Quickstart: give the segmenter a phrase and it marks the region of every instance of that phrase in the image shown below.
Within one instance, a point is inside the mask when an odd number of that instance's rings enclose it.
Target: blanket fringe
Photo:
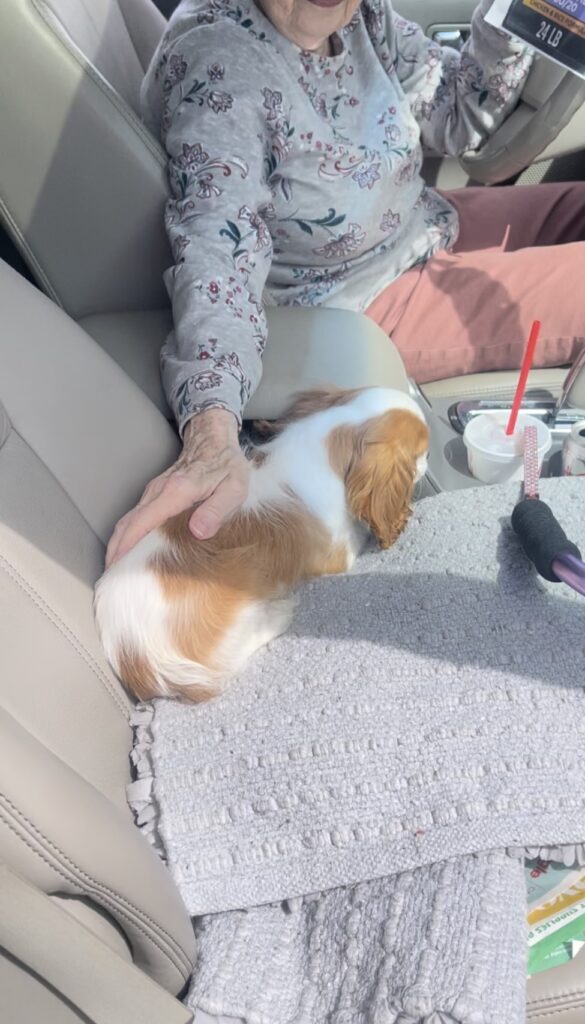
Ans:
[[[508,853],[514,857],[522,856],[529,860],[539,859],[549,861],[559,862],[565,867],[580,867],[585,865],[585,843],[576,843],[563,846],[536,846],[521,848],[508,848]]]
[[[130,720],[130,724],[134,732],[134,744],[130,757],[134,770],[135,778],[126,788],[127,801],[134,815],[135,824],[160,857],[166,864],[166,854],[158,827],[159,809],[154,793],[154,767],[152,759],[154,706],[147,704],[140,704],[135,707]]]

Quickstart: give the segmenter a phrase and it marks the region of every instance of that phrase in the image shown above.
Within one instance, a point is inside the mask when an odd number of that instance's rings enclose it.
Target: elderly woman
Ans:
[[[483,21],[489,0],[482,0],[462,53],[440,48],[416,26],[395,15],[388,0],[183,0],[174,14],[143,82],[144,118],[166,148],[171,195],[165,221],[175,261],[165,276],[172,303],[175,328],[162,353],[163,382],[185,446],[177,463],[148,486],[139,505],[119,522],[108,549],[109,563],[170,516],[197,504],[189,525],[197,538],[209,537],[246,496],[248,467],[237,440],[242,410],[259,381],[266,331],[263,305],[327,305],[366,312],[391,334],[411,375],[420,382],[460,373],[517,366],[530,318],[556,308],[554,296],[566,290],[584,256],[569,245],[549,246],[585,237],[583,203],[572,186],[540,186],[535,189],[470,189],[446,196],[426,188],[420,174],[424,147],[453,156],[480,146],[516,105],[532,59],[526,49]],[[571,297],[557,311],[540,348],[544,362],[569,361],[584,331],[577,303]]]

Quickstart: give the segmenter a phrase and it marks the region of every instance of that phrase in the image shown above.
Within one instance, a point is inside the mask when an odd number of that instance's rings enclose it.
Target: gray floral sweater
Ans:
[[[416,26],[395,15],[388,0],[364,0],[351,22],[335,40],[335,55],[323,58],[302,50],[281,36],[251,0],[183,0],[171,19],[143,82],[143,118],[167,150],[170,194],[165,220],[175,263],[164,275],[173,306],[174,329],[162,352],[163,384],[181,430],[192,415],[209,407],[225,407],[239,417],[260,376],[266,330],[265,305],[328,305],[362,311],[398,275],[456,241],[458,225],[455,211],[445,199],[425,187],[420,174],[424,148],[451,156],[479,146],[515,106],[531,62],[527,50],[484,22],[481,7],[474,16],[471,37],[461,53],[438,47]]]

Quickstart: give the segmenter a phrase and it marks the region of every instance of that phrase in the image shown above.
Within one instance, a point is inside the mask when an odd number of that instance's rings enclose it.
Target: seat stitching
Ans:
[[[5,225],[10,229],[15,243],[23,256],[29,268],[37,278],[37,282],[42,285],[44,292],[58,305],[63,308],[62,304],[44,269],[41,266],[29,245],[27,240],[8,208],[1,196],[0,199],[0,211],[3,217]]]
[[[96,886],[100,904],[109,909],[114,915],[123,919],[132,927],[137,929],[179,972],[187,981],[192,969],[189,959],[182,963],[174,956],[174,951],[166,950],[157,940],[156,935],[151,934],[123,908],[119,906],[118,894],[113,893],[114,899],[109,898],[108,891],[103,892]],[[28,847],[30,851],[66,882],[72,882],[70,875],[60,869],[59,865],[54,863],[33,845],[18,829],[13,826],[0,809],[0,818],[13,834]],[[84,889],[74,877],[72,881],[77,883],[83,895]],[[184,972],[186,964],[188,973]]]
[[[484,396],[489,399],[501,397],[503,399],[508,399],[514,395],[514,385],[478,385],[474,387],[470,387],[463,391],[454,393],[446,387],[438,391],[428,389],[424,384],[419,387],[425,396],[428,392],[429,400],[437,398],[449,398],[463,400],[467,397],[476,396]],[[556,390],[560,390],[561,381],[559,380],[558,384],[550,382],[549,386],[545,385],[533,385],[533,388],[544,391],[548,390],[553,398],[554,396],[552,389],[553,385]],[[432,382],[439,383],[443,386],[443,382]]]
[[[1,793],[0,800],[5,802],[21,827],[23,822],[27,825],[37,842],[43,841],[53,852],[57,860],[56,864],[51,861],[45,851],[36,847],[28,836],[17,827],[0,808],[0,817],[11,831],[38,857],[52,870],[56,871],[65,881],[77,883],[83,889],[79,881],[80,877],[93,888],[109,908],[115,911],[136,928],[183,974],[186,966],[190,975],[192,967],[190,959],[167,930],[120,893],[110,888],[106,883],[100,882],[77,865],[54,843],[39,829],[30,820],[9,798],[6,794]],[[158,939],[157,931],[168,940],[170,949],[165,949]],[[153,928],[154,934],[150,934],[143,925],[142,921],[146,922]],[[59,862],[59,856],[70,871],[67,873]],[[133,914],[137,915],[138,921],[133,918]]]
[[[0,554],[0,566],[13,581],[18,586],[22,589],[39,610],[57,629],[71,645],[97,679],[101,682],[127,722],[129,717],[129,706],[125,704],[106,674],[80,640],[54,610],[47,603],[42,596],[18,571],[15,566]]]
[[[12,424],[5,409],[0,400],[0,450],[7,444],[13,432]]]
[[[555,994],[546,995],[542,995],[529,1001],[529,1006],[544,1009],[550,1009],[551,1005],[558,999],[569,1000],[581,1000],[585,998],[585,987],[577,990],[570,990],[560,991]]]
[[[561,1007],[555,1006],[551,998],[551,1004],[547,1008],[543,1008],[541,1012],[534,1014],[530,1012],[531,1006],[533,1004],[528,1003],[528,1011],[527,1022],[548,1016],[552,1013],[556,1016],[562,1013],[570,1012],[583,1004],[583,1000],[576,1001],[568,1006]]]

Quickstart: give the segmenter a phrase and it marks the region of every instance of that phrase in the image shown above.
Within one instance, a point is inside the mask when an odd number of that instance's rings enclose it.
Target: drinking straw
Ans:
[[[520,374],[509,419],[505,432],[507,436],[513,435],[515,428],[526,386],[529,372],[531,368],[538,339],[541,327],[541,322],[537,320],[533,322],[528,340],[523,357]]]

